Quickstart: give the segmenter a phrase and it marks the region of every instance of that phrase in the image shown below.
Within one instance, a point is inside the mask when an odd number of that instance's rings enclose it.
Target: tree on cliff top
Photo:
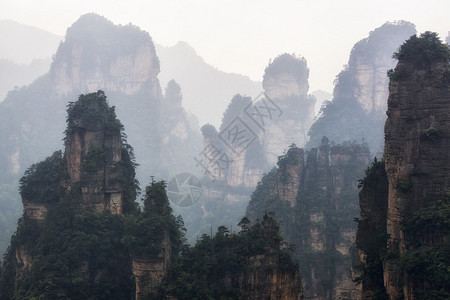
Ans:
[[[258,221],[252,224],[247,218],[243,218],[239,224],[244,225],[239,233],[230,232],[226,226],[219,226],[214,236],[203,234],[194,247],[185,247],[182,253],[174,263],[165,281],[164,288],[167,293],[181,300],[186,299],[247,299],[249,294],[253,293],[251,281],[263,278],[269,279],[272,274],[289,274],[295,276],[298,272],[299,265],[291,257],[291,249],[282,247],[282,239],[279,232],[279,226],[275,220],[266,214],[262,222]],[[261,288],[270,283],[267,279],[267,282],[259,282]],[[258,292],[262,295],[266,291],[262,288]],[[259,257],[259,261],[255,262],[255,257]]]
[[[448,45],[443,43],[435,32],[426,31],[419,36],[415,35],[411,36],[400,48],[399,51],[394,53],[393,57],[399,60],[424,65],[424,64],[428,65],[433,62],[440,61],[445,62],[450,60],[450,51]]]
[[[268,76],[273,76],[277,74],[284,73],[292,74],[296,77],[298,81],[307,81],[309,76],[309,69],[307,66],[307,60],[303,57],[298,57],[294,54],[285,53],[276,57],[273,61],[269,61],[269,65],[265,68],[264,79],[265,81]]]

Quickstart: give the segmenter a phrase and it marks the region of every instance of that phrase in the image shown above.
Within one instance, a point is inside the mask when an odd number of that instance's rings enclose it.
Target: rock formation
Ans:
[[[332,141],[339,143],[346,141],[363,141],[367,142],[372,153],[376,154],[383,151],[383,130],[388,92],[388,78],[386,74],[388,70],[394,67],[395,61],[392,57],[392,53],[408,38],[416,32],[414,24],[404,21],[385,23],[385,24],[371,32],[368,37],[356,43],[351,52],[348,65],[337,77],[332,101],[326,103],[308,134],[310,137],[307,147],[313,147],[318,144],[323,136],[327,136]]]
[[[147,33],[132,25],[116,26],[105,18],[95,14],[85,14],[67,30],[67,34],[54,57],[50,71],[32,84],[9,94],[0,112],[4,115],[10,130],[2,133],[10,142],[1,149],[4,160],[0,163],[11,176],[16,176],[34,161],[42,159],[46,153],[61,146],[62,135],[67,99],[72,99],[83,93],[94,92],[104,90],[110,97],[109,101],[114,105],[124,102],[118,107],[125,125],[131,128],[136,127],[131,119],[141,119],[140,114],[146,113],[148,117],[154,116],[145,108],[144,101],[149,106],[155,105],[156,116],[159,116],[158,100],[161,94],[157,76],[159,72],[159,64],[151,38]],[[43,130],[47,131],[45,143],[32,137]],[[139,140],[130,131],[130,140]],[[130,118],[130,112],[134,109],[136,113]],[[7,125],[2,123],[0,128],[5,129]],[[8,117],[8,114],[14,114],[14,118]],[[21,111],[16,111],[18,105]]]
[[[385,253],[385,248],[387,240],[386,225],[388,183],[385,168],[384,161],[375,161],[370,168],[366,169],[366,176],[360,182],[361,189],[360,194],[360,209],[362,219],[358,221],[358,227],[356,240],[356,244],[359,260],[363,265],[362,270],[360,273],[361,299],[367,299],[386,298],[386,294],[383,281],[383,266],[382,257]]]
[[[0,169],[5,170],[0,175],[0,181],[10,207],[15,213],[11,212],[7,218],[0,217],[1,226],[4,230],[4,236],[1,236],[0,246],[3,251],[16,224],[16,220],[20,213],[20,198],[17,192],[18,180],[28,166],[43,159],[54,150],[62,148],[65,114],[69,99],[76,99],[80,94],[102,90],[107,94],[109,103],[115,106],[123,124],[127,129],[129,143],[134,145],[135,154],[140,166],[136,171],[141,182],[146,182],[151,175],[167,178],[176,172],[196,172],[194,156],[201,148],[201,135],[193,120],[181,107],[166,105],[158,81],[159,65],[151,37],[147,33],[132,25],[120,26],[113,24],[105,18],[95,14],[86,14],[74,23],[68,30],[64,41],[60,45],[54,57],[50,71],[28,86],[10,92],[6,98],[0,105],[0,134],[5,142],[0,144]],[[170,114],[179,116],[179,122],[165,122]],[[178,137],[184,129],[187,136]],[[170,139],[168,145],[162,142]],[[173,149],[169,153],[168,146]]]
[[[79,242],[70,241],[72,234],[80,234],[73,218],[87,212],[120,214],[135,209],[134,200],[135,196],[134,167],[129,150],[122,142],[122,125],[116,118],[113,108],[109,108],[106,102],[106,97],[101,90],[96,93],[81,96],[78,101],[69,105],[66,134],[66,150],[63,157],[60,151],[43,161],[30,167],[20,181],[20,189],[24,206],[23,218],[19,223],[19,227],[7,254],[8,259],[3,267],[11,277],[2,277],[2,283],[13,282],[12,286],[2,288],[2,297],[6,299],[8,294],[20,298],[37,294],[58,297],[70,297],[77,294],[68,285],[58,281],[58,267],[44,271],[40,269],[52,257],[58,257],[61,265],[73,269],[73,273],[66,274],[66,276],[80,276],[82,281],[88,282],[89,274],[97,276],[97,282],[103,282],[105,269],[93,258],[76,261],[77,254],[73,256],[73,261],[65,261],[67,247],[74,249],[80,247],[77,251],[84,251],[89,242],[80,238]],[[41,271],[54,278],[56,286],[50,287],[44,280],[39,288],[33,280]],[[66,236],[67,241],[63,244],[51,246],[52,242],[43,241],[47,238],[61,239],[61,235]],[[39,243],[48,244],[52,250],[43,250]],[[121,261],[117,261],[118,266],[123,266]],[[104,224],[107,229],[111,224]],[[90,216],[85,215],[86,222]],[[66,219],[72,224],[68,226]]]
[[[92,95],[82,97],[75,103],[69,105],[67,122],[65,159],[70,185],[80,184],[82,196],[82,206],[97,211],[109,210],[114,214],[121,214],[123,210],[123,200],[124,182],[132,183],[134,179],[134,169],[129,162],[124,163],[122,156],[124,147],[121,134],[122,126],[115,116],[114,109],[108,108],[106,101],[106,97],[102,91],[98,91],[95,97],[100,100],[95,101]]]
[[[188,228],[194,229],[187,234],[192,238],[208,229],[210,222],[215,225],[236,223],[244,213],[250,194],[261,178],[277,160],[277,156],[282,154],[283,149],[294,143],[302,146],[306,141],[306,134],[314,118],[314,97],[308,95],[309,83],[308,85],[309,70],[305,59],[294,55],[282,54],[274,59],[266,68],[263,82],[264,92],[254,99],[237,94],[232,99],[223,116],[221,125],[218,130],[209,124],[203,126],[202,131],[204,138],[203,148],[195,158],[197,164],[206,176],[203,185],[203,198],[208,200],[191,209],[184,215]],[[203,215],[201,222],[191,228],[190,221],[194,215]],[[231,212],[225,216],[221,212],[225,210]]]
[[[179,269],[182,260],[194,249],[184,244],[182,218],[174,218],[167,195],[165,181],[153,182],[146,188],[142,211],[135,200],[138,186],[135,180],[133,149],[126,142],[122,124],[116,117],[114,108],[108,106],[105,95],[101,90],[91,94],[81,95],[77,101],[68,105],[68,111],[64,156],[60,150],[43,161],[30,167],[19,182],[25,209],[17,230],[13,237],[0,272],[0,299],[26,299],[30,298],[71,299],[105,298],[112,299],[167,299],[174,295],[185,300],[187,295],[179,294],[179,283],[190,287],[192,282],[186,278],[193,261]],[[276,222],[266,215],[262,224],[255,225],[251,235],[244,231],[238,240],[222,239],[223,245],[211,253],[218,256],[206,263],[214,273],[229,260],[240,261],[237,277],[226,271],[222,277],[223,285],[213,293],[228,295],[230,284],[235,295],[241,295],[247,299],[302,299],[302,287],[297,264],[293,262],[289,252],[282,249]],[[203,256],[196,256],[192,265],[203,267]],[[210,278],[197,277],[200,286],[207,286]],[[175,259],[175,268],[170,267]]]
[[[207,298],[216,299],[270,299],[285,300],[292,299],[299,300],[304,299],[301,279],[298,269],[298,265],[292,261],[288,250],[279,235],[279,226],[275,220],[266,214],[263,218],[262,222],[258,221],[252,225],[247,218],[243,218],[239,224],[242,229],[238,232],[231,232],[224,226],[220,226],[214,237],[204,234],[197,242],[195,246],[184,252],[175,268],[175,273],[178,277],[169,274],[168,281],[168,289],[174,291],[173,295],[180,299],[203,299]],[[184,274],[180,278],[178,270],[183,270]]]
[[[141,91],[145,85],[149,85],[151,90],[149,97],[157,98],[160,94],[159,83],[157,77],[159,70],[159,61],[154,46],[150,37],[147,33],[132,25],[120,26],[114,26],[112,22],[108,21],[103,17],[95,14],[88,14],[79,18],[67,31],[65,41],[61,43],[50,70],[54,91],[58,95],[70,95],[74,92],[79,93],[94,92],[101,88],[110,93],[117,92],[127,95],[132,95]]]
[[[2,266],[0,299],[37,297],[58,298],[96,298],[107,297],[113,299],[141,299],[159,293],[158,289],[167,273],[171,261],[178,253],[182,243],[181,228],[172,214],[166,194],[164,182],[153,183],[147,188],[143,213],[137,209],[136,197],[135,164],[132,149],[126,142],[122,124],[116,117],[115,110],[107,105],[105,93],[99,92],[79,96],[78,101],[69,103],[66,132],[64,157],[60,151],[43,161],[30,167],[20,181],[20,189],[24,205],[24,213]]]
[[[355,144],[334,145],[330,147],[328,139],[323,138],[321,146],[305,151],[292,145],[285,155],[281,156],[278,161],[278,168],[274,169],[264,176],[253,194],[247,210],[247,216],[251,219],[256,219],[258,215],[265,211],[275,212],[275,218],[281,222],[281,232],[288,242],[296,247],[294,254],[302,267],[302,273],[305,283],[305,296],[309,299],[358,299],[359,295],[352,280],[352,267],[353,245],[356,233],[356,227],[353,220],[357,215],[357,178],[361,175],[369,160],[369,152],[366,146]]]
[[[434,33],[427,32],[418,37],[414,36],[404,43],[395,55],[399,60],[395,70],[390,72],[390,90],[385,131],[385,175],[376,170],[370,173],[361,195],[361,214],[363,218],[358,235],[358,245],[365,271],[363,279],[368,283],[364,287],[368,299],[372,299],[376,292],[384,292],[392,299],[441,299],[449,297],[448,272],[439,266],[449,265],[448,251],[449,247],[448,231],[450,172],[449,140],[450,108],[450,68],[449,64],[450,52],[447,46],[442,44]],[[385,240],[380,242],[374,232],[386,236]],[[374,209],[372,203],[376,200],[383,209]],[[377,196],[371,194],[378,188],[384,192]],[[377,187],[375,181],[386,182]],[[377,262],[377,271],[371,268]],[[385,284],[380,286],[379,281]]]
[[[183,97],[181,88],[175,80],[170,80],[166,88],[164,98],[162,102],[160,116],[161,123],[159,128],[161,136],[161,153],[165,153],[161,157],[161,163],[166,169],[165,176],[167,176],[183,172],[189,172],[198,174],[198,170],[195,166],[194,156],[201,151],[203,143],[199,127],[194,119],[194,116],[188,114],[183,107]]]
[[[315,97],[308,96],[309,84],[308,82],[309,72],[305,58],[287,54],[282,54],[274,59],[266,68],[263,81],[263,86],[266,96],[277,105],[280,112],[276,111],[273,107],[269,107],[270,111],[255,103],[261,114],[270,116],[262,124],[261,143],[267,160],[270,165],[274,165],[277,161],[281,149],[286,149],[290,144],[294,143],[302,148],[307,142],[307,133],[314,120]]]
[[[243,293],[245,299],[260,299],[299,300],[303,299],[303,289],[299,272],[289,272],[283,268],[280,264],[279,256],[280,246],[279,241],[273,239],[272,233],[278,231],[279,227],[276,221],[272,218],[265,216],[262,222],[262,230],[257,238],[266,241],[265,250],[264,254],[250,256],[246,269],[239,278],[239,286]],[[226,280],[234,280],[230,278]]]

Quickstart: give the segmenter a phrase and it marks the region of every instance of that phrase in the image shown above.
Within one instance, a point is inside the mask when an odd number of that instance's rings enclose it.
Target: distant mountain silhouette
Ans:
[[[180,84],[183,94],[183,103],[187,110],[192,112],[198,117],[201,124],[210,123],[219,126],[221,121],[222,115],[233,96],[238,93],[244,95],[255,97],[262,91],[261,82],[257,82],[244,75],[223,72],[205,62],[187,42],[179,42],[175,45],[170,47],[166,47],[156,44],[156,51],[161,63],[161,72],[158,77],[161,83],[161,86],[165,86],[169,80],[174,79]],[[265,66],[261,66],[261,75],[262,73]]]
[[[10,20],[0,20],[0,103],[4,99],[8,91],[15,89],[15,87],[19,87],[30,84],[33,80],[47,72],[49,69],[52,55],[55,53],[59,43],[63,38],[32,26],[26,25]]]
[[[0,20],[0,59],[7,59],[19,64],[30,64],[35,59],[50,58],[56,51],[62,37],[32,26],[26,25],[10,20]]]
[[[45,59],[34,59],[31,63],[26,65],[18,64],[10,60],[0,59],[0,102],[3,101],[7,94],[7,92],[21,87],[29,84],[38,77],[48,72],[51,62],[51,58]]]

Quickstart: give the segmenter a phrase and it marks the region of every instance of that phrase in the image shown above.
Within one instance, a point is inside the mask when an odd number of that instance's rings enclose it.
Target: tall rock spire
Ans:
[[[443,299],[449,297],[448,269],[442,267],[450,264],[449,251],[450,180],[450,52],[447,45],[443,45],[435,33],[425,32],[418,37],[414,35],[406,41],[394,56],[399,60],[395,69],[389,72],[390,81],[387,117],[385,128],[385,173],[380,171],[380,164],[375,164],[362,182],[364,186],[360,196],[361,214],[364,219],[360,223],[357,243],[360,250],[360,258],[364,265],[363,287],[364,293],[370,297],[385,291],[391,299]],[[370,192],[380,191],[376,198]],[[381,202],[375,205],[382,209],[375,209],[374,200]],[[384,243],[379,240],[384,237]]]

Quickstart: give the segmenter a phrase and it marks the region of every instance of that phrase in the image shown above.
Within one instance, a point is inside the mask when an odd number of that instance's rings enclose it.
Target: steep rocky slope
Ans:
[[[181,243],[181,235],[170,209],[156,210],[162,203],[169,207],[163,184],[153,184],[147,188],[143,214],[137,208],[136,197],[135,164],[132,149],[124,140],[123,126],[116,117],[114,109],[107,105],[105,93],[99,92],[80,96],[77,102],[69,104],[66,130],[64,156],[60,150],[45,160],[30,167],[20,181],[20,188],[24,209],[17,231],[13,237],[2,267],[0,299],[31,299],[35,297],[58,298],[90,298],[129,299],[135,290],[140,297],[141,282],[134,258],[138,257],[151,262],[140,268],[142,273],[150,273],[154,278],[152,287],[147,283],[144,290],[153,293],[158,286],[157,278],[162,278],[167,270],[166,264],[176,255]],[[158,188],[165,193],[156,195],[154,190]],[[143,226],[148,235],[141,234]]]
[[[213,277],[196,277],[199,295],[204,291],[214,299],[244,298],[249,299],[302,299],[302,286],[297,263],[293,262],[289,252],[283,249],[276,222],[267,216],[261,224],[244,228],[239,235],[222,235],[223,229],[219,228],[219,233],[214,242],[218,247],[205,264],[203,255],[197,256],[187,264],[182,265],[189,253],[205,250],[201,245],[191,247],[184,243],[183,220],[173,216],[166,192],[165,181],[153,182],[146,189],[141,210],[135,200],[138,187],[135,177],[135,164],[132,147],[127,143],[122,124],[116,117],[114,108],[108,106],[104,92],[98,92],[79,96],[79,100],[68,105],[67,127],[65,131],[65,152],[58,151],[43,161],[31,166],[20,180],[20,190],[24,206],[24,212],[0,270],[0,299],[164,299],[168,298],[191,299],[193,281],[186,277],[192,270],[192,266],[209,266],[218,281],[222,282],[219,289],[205,288]],[[221,273],[220,269],[229,267],[232,261],[238,262],[237,268]],[[182,287],[188,287],[188,291],[183,291]]]
[[[123,105],[118,105],[118,111],[123,112],[124,123],[129,127],[138,127],[133,124],[130,109],[135,109],[134,119],[143,119],[138,112],[157,121],[159,116],[160,88],[156,77],[159,72],[158,58],[155,53],[152,41],[148,34],[131,25],[125,26],[116,26],[100,15],[88,14],[83,16],[69,28],[64,42],[60,45],[52,63],[50,72],[32,84],[11,93],[2,104],[1,112],[4,117],[1,125],[2,133],[11,142],[2,147],[2,164],[11,176],[23,172],[24,167],[41,158],[49,151],[60,147],[64,121],[65,108],[68,103],[67,99],[72,99],[81,93],[94,92],[102,88],[109,96],[112,104],[119,104],[116,95],[122,95]],[[48,141],[42,144],[32,137],[46,127]],[[130,140],[139,140],[131,134]],[[7,125],[10,131],[5,132]],[[26,145],[24,141],[30,141]],[[118,41],[128,41],[123,43]]]
[[[314,118],[314,111],[315,99],[307,94],[309,87],[308,81],[309,71],[305,58],[287,54],[282,54],[274,59],[266,68],[263,85],[265,90],[256,99],[238,94],[234,96],[223,115],[221,126],[217,130],[212,124],[207,124],[202,127],[203,139],[203,148],[194,158],[199,168],[205,175],[202,182],[203,191],[202,200],[191,207],[176,211],[183,214],[188,229],[188,238],[192,241],[199,235],[209,231],[211,224],[215,227],[221,224],[236,224],[244,213],[251,193],[265,172],[269,171],[271,166],[276,163],[278,155],[282,154],[284,149],[294,143],[301,145],[305,144],[307,131]]]
[[[366,145],[350,144],[337,145],[329,146],[328,141],[325,137],[319,148],[313,148],[307,151],[296,147],[292,145],[284,156],[279,157],[278,166],[262,178],[251,198],[247,211],[247,216],[254,221],[262,212],[273,212],[276,218],[281,224],[281,231],[286,240],[297,248],[293,254],[299,261],[305,283],[305,298],[310,299],[359,299],[359,293],[353,281],[352,257],[354,252],[354,243],[356,232],[356,224],[352,221],[358,215],[357,190],[357,182],[369,160],[369,152]]]
[[[282,54],[274,59],[267,67],[264,74],[263,85],[266,96],[279,107],[271,107],[265,112],[264,107],[258,106],[253,115],[259,112],[264,115],[273,116],[267,119],[266,123],[262,122],[261,131],[261,143],[267,160],[270,165],[274,165],[277,161],[278,156],[281,155],[280,149],[286,149],[287,146],[294,143],[300,147],[304,146],[308,140],[307,135],[308,131],[314,120],[315,97],[308,95],[309,85],[308,81],[309,71],[305,58],[287,54]]]
[[[378,246],[370,254],[365,242],[359,242],[361,259],[365,267],[365,275],[370,281],[383,282],[383,286],[367,284],[364,286],[368,299],[376,293],[387,293],[389,299],[441,299],[449,297],[448,272],[446,268],[450,263],[448,234],[450,173],[449,139],[450,133],[450,68],[449,64],[450,52],[447,46],[443,44],[434,33],[427,32],[418,37],[414,36],[404,43],[395,57],[399,60],[395,69],[390,72],[390,90],[385,131],[385,175],[373,176],[379,181],[388,181],[388,191],[376,198],[372,195],[373,182],[364,187],[361,196],[361,213],[364,223],[373,225],[368,227],[362,225],[358,234],[359,239]],[[375,228],[378,236],[386,236],[384,244],[377,241],[370,228]],[[369,262],[379,260],[376,273],[369,266]],[[374,200],[387,209],[373,210]],[[387,189],[384,182],[383,190]]]
[[[52,63],[51,70],[29,85],[10,92],[6,98],[0,105],[0,134],[5,143],[0,143],[0,160],[2,193],[0,200],[11,212],[5,209],[1,212],[10,214],[0,217],[5,232],[0,243],[3,251],[16,222],[20,208],[20,199],[17,193],[18,179],[27,166],[46,157],[51,152],[62,147],[65,111],[70,99],[75,99],[79,94],[104,90],[111,105],[115,105],[123,123],[127,127],[128,141],[135,146],[135,154],[140,164],[136,176],[144,182],[153,174],[161,178],[166,178],[171,174],[182,171],[196,172],[195,162],[192,158],[201,148],[201,135],[192,118],[181,108],[177,106],[166,105],[158,82],[159,64],[150,35],[133,25],[119,26],[96,14],[88,14],[81,17],[67,31],[66,39],[60,45]],[[171,132],[177,132],[179,127],[186,131],[185,137],[171,136]],[[179,116],[179,121],[172,119],[168,122],[170,115]],[[164,139],[169,139],[170,143],[163,142]],[[194,144],[198,144],[199,149],[195,149]]]
[[[318,144],[323,136],[327,136],[332,141],[339,143],[350,140],[363,141],[367,142],[372,153],[383,152],[383,126],[386,118],[385,113],[388,94],[388,78],[386,74],[388,70],[394,67],[395,61],[391,56],[404,41],[416,32],[414,24],[404,21],[385,23],[385,24],[371,32],[368,37],[355,44],[350,55],[348,66],[337,76],[332,101],[326,103],[308,134],[310,138],[307,147],[313,147]]]

